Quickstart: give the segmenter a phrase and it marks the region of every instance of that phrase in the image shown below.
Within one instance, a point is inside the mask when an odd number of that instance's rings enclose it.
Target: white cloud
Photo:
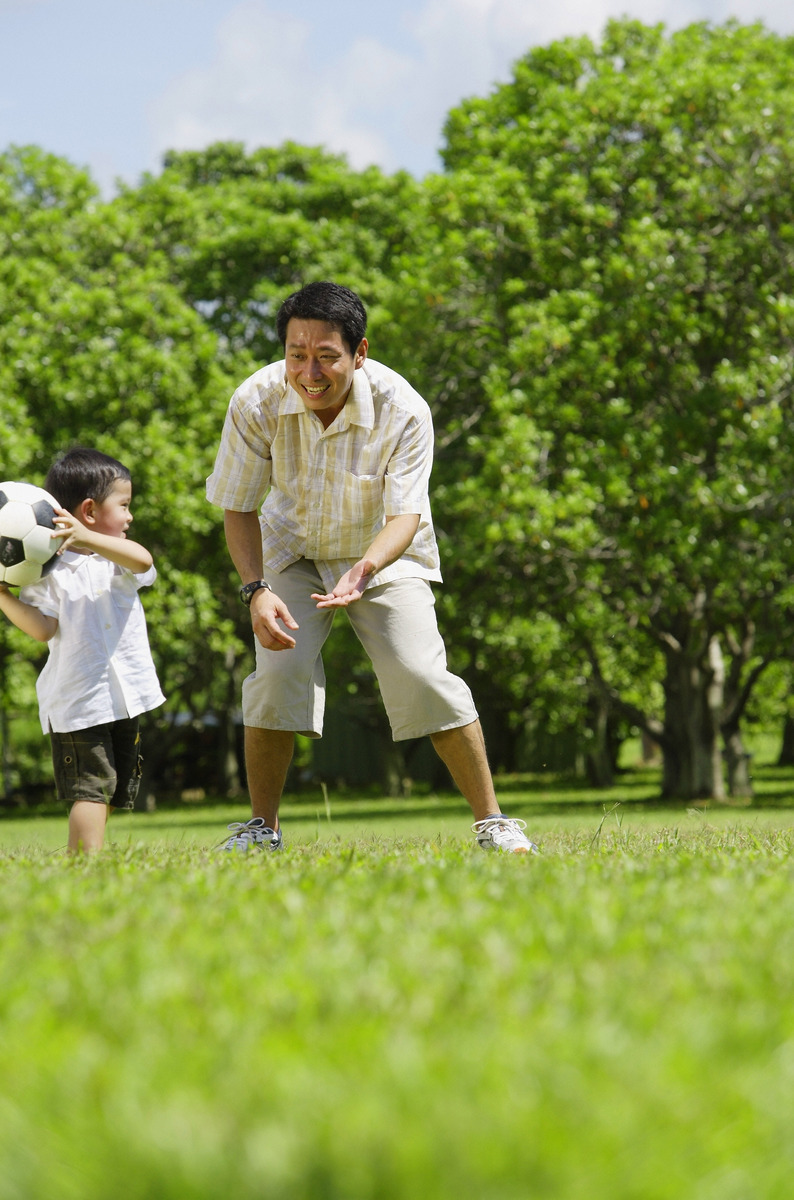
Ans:
[[[531,48],[574,33],[598,37],[615,11],[613,0],[567,0],[564,5],[544,7],[530,0],[426,0],[403,11],[400,50],[372,33],[375,19],[366,23],[366,36],[358,33],[364,22],[320,18],[316,23],[272,7],[264,0],[247,0],[232,7],[217,28],[215,58],[178,76],[148,110],[155,150],[200,148],[216,140],[241,140],[250,147],[278,144],[288,139],[345,153],[356,169],[374,162],[389,170],[404,166],[420,173],[435,168],[445,114],[464,97],[487,94],[496,83],[509,79],[513,62]],[[753,21],[755,0],[627,0],[621,9],[647,23],[663,22],[672,29],[697,20],[725,21],[733,13],[745,21]],[[783,31],[794,25],[785,0],[764,0],[769,25]],[[780,28],[767,14],[779,12]]]
[[[217,140],[242,140],[252,146],[275,145],[290,139],[347,153],[355,167],[389,160],[389,148],[376,123],[368,118],[367,96],[377,110],[392,96],[406,70],[404,60],[376,41],[329,53],[310,23],[256,2],[237,5],[218,27],[216,58],[206,67],[195,67],[176,78],[148,110],[157,150],[199,148]]]

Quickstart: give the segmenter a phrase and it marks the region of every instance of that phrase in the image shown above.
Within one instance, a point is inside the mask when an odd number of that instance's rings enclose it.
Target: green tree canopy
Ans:
[[[439,281],[456,249],[454,292],[437,316],[468,310],[480,334],[480,374],[489,404],[472,439],[485,469],[500,472],[499,505],[472,514],[466,544],[487,544],[521,590],[545,594],[589,655],[593,677],[624,711],[659,738],[665,751],[665,788],[670,795],[720,794],[717,732],[747,699],[747,681],[782,650],[779,634],[794,556],[789,468],[794,447],[791,407],[794,259],[791,155],[793,42],[754,27],[696,25],[674,35],[627,20],[610,24],[600,45],[572,38],[529,53],[516,64],[514,81],[450,114],[444,158],[450,175],[437,184],[445,240],[434,265]],[[627,700],[605,666],[606,643],[591,615],[599,605],[609,614],[601,624],[619,657],[644,638],[664,660],[665,710],[657,718]],[[476,486],[469,478],[448,484],[456,505]]]
[[[76,443],[95,446],[125,462],[133,474],[136,528],[153,553],[160,573],[158,586],[146,595],[154,653],[171,709],[229,706],[229,683],[216,669],[218,660],[238,648],[223,583],[232,574],[222,549],[218,515],[208,508],[202,494],[230,384],[217,364],[217,338],[168,277],[168,262],[152,243],[144,226],[118,204],[101,204],[87,175],[54,157],[29,147],[0,156],[0,293],[4,317],[0,323],[0,404],[4,434],[0,451],[0,477],[41,483],[56,453]],[[36,656],[41,652],[20,636],[13,641],[18,653]]]

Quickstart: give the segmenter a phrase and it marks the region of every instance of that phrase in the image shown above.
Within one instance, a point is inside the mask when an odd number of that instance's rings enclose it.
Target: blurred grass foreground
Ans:
[[[278,857],[219,855],[212,850],[237,812],[227,806],[120,818],[102,857],[75,861],[63,856],[64,820],[0,821],[0,1200],[52,1200],[272,1198],[495,1200],[556,1196],[568,1200],[783,1200],[791,1195],[794,1155],[790,1116],[794,1087],[794,926],[792,916],[794,813],[782,808],[662,811],[644,803],[641,780],[635,792],[597,804],[504,785],[544,852],[532,860],[484,854],[473,845],[464,808],[453,798],[413,800],[405,817],[372,802],[357,813],[336,802],[285,806],[288,850]]]

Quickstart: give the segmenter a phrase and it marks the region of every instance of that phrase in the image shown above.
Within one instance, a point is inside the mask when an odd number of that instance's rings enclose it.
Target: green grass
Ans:
[[[794,923],[792,919],[794,813],[781,808],[659,811],[643,791],[596,796],[503,782],[504,806],[523,813],[544,852],[534,860],[482,854],[473,847],[465,811],[453,797],[405,802],[339,802],[294,801],[284,807],[289,850],[279,857],[217,856],[210,849],[242,808],[179,809],[113,820],[110,848],[96,860],[71,861],[62,854],[65,819],[0,821],[0,1196],[1,1200],[216,1199],[329,1200],[526,1200],[789,1200],[794,1162],[790,1115],[794,1086]]]

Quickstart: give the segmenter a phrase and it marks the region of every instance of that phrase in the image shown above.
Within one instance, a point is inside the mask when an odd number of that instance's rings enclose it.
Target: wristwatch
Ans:
[[[259,579],[244,585],[240,588],[239,593],[240,599],[245,606],[250,606],[253,596],[260,589],[272,590],[267,582],[263,579]]]

